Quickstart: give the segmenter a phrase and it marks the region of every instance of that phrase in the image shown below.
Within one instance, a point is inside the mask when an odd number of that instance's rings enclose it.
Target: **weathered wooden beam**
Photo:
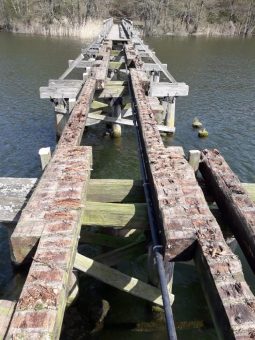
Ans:
[[[73,87],[80,88],[83,84],[84,82],[82,80],[70,79],[63,79],[65,80],[57,79],[50,79],[48,83],[48,86],[51,87]]]
[[[104,88],[106,80],[108,73],[109,64],[110,60],[110,55],[112,47],[112,42],[110,41],[106,41],[101,47],[98,53],[97,59],[101,61],[101,62],[99,67],[93,65],[92,69],[91,70],[92,77],[95,78],[96,82],[96,89],[99,90]]]
[[[110,85],[106,85],[106,87],[99,93],[98,98],[101,99],[115,99],[123,97],[127,92],[127,87],[125,86],[118,85],[114,86]]]
[[[141,281],[135,278],[122,273],[119,271],[99,263],[87,257],[77,254],[74,266],[77,269],[83,272],[87,275],[91,276],[109,285],[133,295],[155,304],[161,306],[163,305],[161,294],[159,289]],[[172,294],[170,297],[171,303],[173,303],[174,297]]]
[[[141,181],[137,180],[113,179],[91,179],[89,183],[87,200],[91,201],[98,202],[119,203],[121,202],[124,203],[144,203],[145,201],[143,186]]]
[[[248,194],[244,189],[238,178],[229,167],[227,163],[221,155],[218,150],[214,149],[215,150],[202,150],[202,159],[200,165],[200,170],[205,180],[208,187],[209,187],[213,194],[218,206],[228,221],[229,226],[233,232],[247,259],[254,272],[255,272],[255,205],[250,198]]]
[[[142,138],[146,153],[148,168],[148,172],[153,190],[154,198],[154,206],[156,213],[158,223],[162,230],[162,241],[164,245],[164,254],[166,260],[178,260],[187,259],[192,257],[196,239],[196,234],[190,218],[194,213],[189,214],[187,211],[188,207],[188,203],[196,193],[196,190],[189,192],[189,183],[191,179],[196,183],[194,172],[184,157],[183,148],[165,148],[157,126],[156,120],[149,106],[143,81],[140,76],[141,72],[134,69],[130,70],[132,84],[135,96]],[[183,190],[187,190],[187,201],[186,203]],[[182,181],[185,183],[187,188],[182,189]]]
[[[35,247],[44,229],[44,225],[41,221],[49,214],[50,206],[54,200],[59,191],[68,190],[72,184],[74,180],[76,165],[79,165],[79,148],[75,149],[80,143],[86,123],[87,114],[94,94],[96,81],[93,79],[88,79],[83,87],[81,94],[74,108],[57,146],[51,162],[47,167],[42,176],[38,185],[25,209],[22,211],[22,215],[11,237],[12,252],[13,256],[13,261],[20,263],[24,261],[27,257],[31,257],[32,251]],[[77,195],[77,190],[76,188],[69,194],[72,202],[72,194]],[[71,168],[69,163],[74,158],[74,166]],[[55,207],[56,211],[62,207],[61,203]],[[85,162],[84,165],[80,164],[81,168],[87,164]],[[65,155],[65,162],[61,161]],[[41,209],[40,213],[36,210]],[[59,187],[56,186],[59,182]]]
[[[85,68],[90,67],[93,65],[93,61],[86,60],[82,60],[74,66],[76,67],[74,68],[83,68],[81,69]],[[69,67],[73,64],[74,60],[68,60],[68,63]]]
[[[70,117],[64,129],[61,137],[57,146],[57,150],[61,147],[65,147],[67,145],[80,145],[80,144],[86,124],[86,121],[90,106],[94,96],[96,85],[96,80],[90,77],[85,83],[81,91],[78,99],[75,104]]]
[[[37,181],[37,178],[8,178],[4,177],[0,179],[0,222],[17,222],[19,218],[22,209],[25,205],[28,198],[32,193],[32,191]]]
[[[92,154],[91,147],[67,147],[56,153],[47,168],[47,175],[40,181],[34,194],[23,212],[20,220],[11,238],[12,247],[15,261],[19,263],[26,257],[36,243],[40,240],[31,266],[14,313],[8,332],[7,339],[33,339],[40,338],[59,339],[68,293],[68,289],[78,244],[83,206],[82,202],[85,198],[90,174]],[[20,236],[16,231],[18,226],[22,232]],[[24,237],[25,231],[33,233]],[[32,230],[36,228],[37,238]]]
[[[151,72],[154,71],[158,72],[161,71],[161,67],[158,64],[154,63],[143,63],[142,67],[142,71],[143,70],[147,72]],[[167,68],[167,64],[161,64],[163,68],[164,67],[166,70]]]
[[[207,302],[210,310],[217,334],[220,339],[249,339],[251,334],[255,334],[255,312],[253,307],[255,303],[255,298],[245,280],[240,262],[236,255],[230,250],[225,241],[219,226],[214,220],[206,220],[198,232],[198,242],[194,259],[202,285]]]
[[[69,87],[63,86],[61,87],[40,87],[40,98],[43,99],[54,98],[58,99],[65,98],[76,98],[79,92],[80,88],[76,87],[73,88]]]
[[[112,203],[107,203],[95,202],[87,201],[84,211],[82,221],[83,225],[91,226],[112,227],[117,228],[138,229],[148,229],[147,208],[145,203],[126,204]]]
[[[133,126],[134,124],[132,120],[125,119],[121,118],[112,117],[100,114],[98,114],[95,112],[91,112],[88,114],[88,118],[96,120],[103,121],[107,123],[111,122],[112,123],[130,126]],[[171,133],[173,133],[175,132],[175,128],[170,128],[166,126],[162,125],[158,125],[158,127],[159,131]]]
[[[161,82],[159,83],[151,83],[149,91],[149,95],[153,97],[170,97],[183,96],[187,96],[189,92],[189,87],[187,84],[183,83],[173,83]]]

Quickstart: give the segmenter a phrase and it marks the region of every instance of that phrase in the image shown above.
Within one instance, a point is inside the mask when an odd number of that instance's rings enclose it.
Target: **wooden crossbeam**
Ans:
[[[92,113],[89,113],[88,118],[96,120],[103,121],[107,123],[111,122],[112,123],[120,124],[122,125],[133,126],[134,124],[132,120],[125,119],[113,117],[108,116],[100,114],[94,112],[90,112]],[[166,126],[162,125],[158,125],[158,127],[159,131],[163,132],[174,133],[175,129],[176,128],[170,128]]]
[[[160,306],[163,306],[163,303],[160,290],[159,289],[133,277],[131,277],[115,269],[109,267],[105,265],[77,253],[74,265],[75,268],[83,272],[87,275],[91,276],[111,286],[135,296]],[[171,303],[173,303],[174,297],[171,293],[170,298]]]
[[[187,84],[183,83],[173,83],[165,82],[162,82],[158,83],[151,83],[149,91],[149,95],[153,97],[170,97],[183,96],[187,96],[189,92],[189,87]]]
[[[125,204],[113,203],[109,203],[95,202],[87,201],[85,209],[83,215],[82,222],[84,226],[95,226],[120,228],[135,229],[148,229],[147,207],[145,203]]]
[[[146,71],[147,72],[155,71],[157,72],[161,71],[161,68],[158,64],[154,63],[143,63],[142,70]],[[161,64],[161,66],[165,68],[166,70],[167,68],[167,64]]]
[[[79,68],[84,69],[88,67],[91,67],[92,66],[94,62],[92,61],[84,60],[80,60],[82,61],[78,61],[80,62],[76,64],[75,68]],[[72,65],[73,61],[74,60],[68,60],[69,68]]]

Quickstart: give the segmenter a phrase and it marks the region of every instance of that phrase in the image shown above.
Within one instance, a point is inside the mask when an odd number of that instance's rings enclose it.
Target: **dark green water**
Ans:
[[[167,141],[169,144],[182,145],[186,150],[213,147],[219,148],[235,172],[246,182],[255,182],[255,159],[254,155],[255,107],[254,103],[255,83],[255,40],[217,38],[176,38],[166,37],[161,39],[149,39],[148,42],[162,61],[168,64],[170,71],[178,81],[184,81],[190,85],[190,95],[185,98],[178,98],[176,108],[176,123],[177,131],[174,138]],[[0,33],[0,127],[1,135],[0,158],[0,176],[27,177],[36,177],[40,175],[39,159],[37,155],[39,148],[46,146],[55,147],[55,122],[53,110],[49,102],[39,100],[39,87],[47,84],[49,78],[57,78],[67,66],[67,60],[76,57],[85,43],[79,40],[35,37]],[[175,295],[174,312],[177,323],[179,339],[217,339],[195,270],[191,263],[181,263],[176,266],[173,291]],[[93,145],[94,161],[93,177],[110,178],[139,178],[139,168],[137,159],[135,138],[130,128],[123,129],[123,136],[119,141],[103,137],[104,128],[98,127],[89,131],[84,141],[88,144]],[[124,327],[107,329],[98,335],[99,339],[162,339],[166,339],[163,325],[158,324],[151,331],[146,324],[139,331],[124,329]],[[125,302],[125,296],[114,292],[110,293],[113,305],[109,317],[109,323],[115,323],[124,316],[132,323],[136,313],[141,316],[144,311],[137,299],[128,300],[124,309],[118,306]],[[4,227],[0,227],[0,297],[6,292],[9,280],[13,277],[13,270],[8,259],[8,236]],[[192,120],[196,115],[200,118],[209,132],[209,139],[200,140],[191,126]],[[245,269],[251,283],[253,278],[245,264]],[[197,329],[198,324],[204,326]],[[149,316],[145,315],[144,320]]]

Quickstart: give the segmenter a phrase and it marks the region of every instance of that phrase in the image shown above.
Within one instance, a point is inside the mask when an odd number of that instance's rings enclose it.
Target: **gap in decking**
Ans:
[[[178,338],[181,339],[189,335],[192,330],[200,329],[209,334],[213,334],[215,337],[215,331],[214,326],[208,306],[205,299],[198,273],[193,260],[183,262],[176,262],[175,264],[173,286],[173,293],[176,297],[175,303],[173,305],[173,310],[175,318]],[[183,311],[185,308],[185,318]],[[186,306],[190,306],[189,310]]]

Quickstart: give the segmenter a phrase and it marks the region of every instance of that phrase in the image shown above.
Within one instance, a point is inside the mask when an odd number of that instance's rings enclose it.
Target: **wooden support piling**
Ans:
[[[42,148],[39,150],[39,154],[41,162],[41,167],[43,171],[49,162],[51,158],[51,152],[50,147],[45,147],[47,148]]]

